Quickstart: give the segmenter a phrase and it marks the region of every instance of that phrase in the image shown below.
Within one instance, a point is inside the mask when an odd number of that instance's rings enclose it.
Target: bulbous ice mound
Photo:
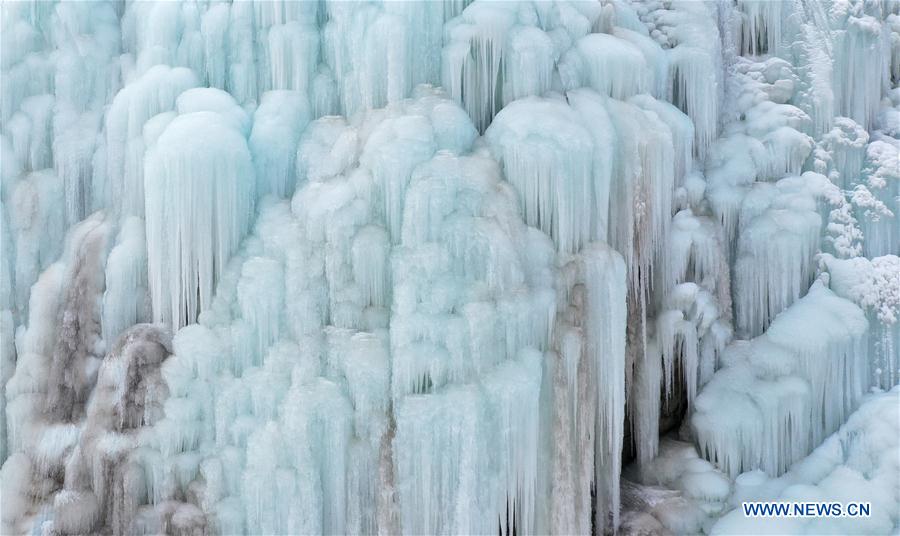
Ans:
[[[179,327],[195,321],[199,313],[210,306],[216,282],[252,222],[256,187],[253,164],[246,137],[249,133],[249,119],[229,94],[216,89],[200,88],[184,92],[177,100],[178,115],[165,115],[154,127],[162,129],[157,138],[150,141],[145,161],[145,205],[149,284],[155,320]]]

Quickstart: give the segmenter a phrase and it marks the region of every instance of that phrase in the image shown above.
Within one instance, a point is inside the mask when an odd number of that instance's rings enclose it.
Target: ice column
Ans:
[[[216,282],[249,226],[254,213],[255,185],[254,171],[246,138],[247,118],[229,95],[215,89],[199,89],[183,93],[178,100],[179,115],[166,117],[167,124],[149,146],[144,165],[146,230],[150,287],[154,319],[179,327],[195,321],[197,314],[209,307]]]

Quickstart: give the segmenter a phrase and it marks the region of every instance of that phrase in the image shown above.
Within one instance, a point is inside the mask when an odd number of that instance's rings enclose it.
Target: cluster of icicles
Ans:
[[[837,279],[843,257],[897,255],[898,237],[891,209],[899,177],[890,175],[900,94],[885,87],[900,80],[899,9],[864,5],[784,19],[787,3],[571,1],[265,2],[15,2],[2,5],[2,251],[0,297],[2,533],[84,534],[599,533],[619,527],[620,474],[627,451],[644,464],[658,455],[662,402],[683,391],[700,452],[729,474],[756,468],[780,474],[842,424],[870,384],[892,385],[898,378],[897,327],[850,288],[840,296],[816,279],[816,252],[834,253],[827,270]],[[800,32],[809,49],[783,51],[782,36]],[[820,39],[834,39],[832,56],[815,56]],[[855,205],[843,193],[866,176]],[[862,212],[882,210],[883,220],[864,223]],[[883,336],[869,337],[869,323],[878,323]],[[852,65],[860,76],[834,77]]]

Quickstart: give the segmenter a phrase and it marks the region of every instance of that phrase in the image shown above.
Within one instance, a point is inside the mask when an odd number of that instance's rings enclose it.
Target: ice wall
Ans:
[[[853,410],[869,384],[868,324],[862,309],[816,282],[807,295],[778,316],[764,335],[748,341],[737,341],[725,351],[720,369],[696,399],[696,411],[690,419],[702,452],[734,477],[740,472],[759,468],[771,475],[779,474],[837,428]]]
[[[805,459],[779,478],[773,479],[758,471],[745,473],[736,482],[733,502],[777,499],[791,501],[823,500],[862,501],[871,503],[871,516],[862,518],[801,519],[747,518],[737,508],[721,519],[711,528],[711,534],[731,534],[745,532],[760,534],[817,534],[829,529],[844,532],[862,531],[870,533],[889,532],[895,529],[898,523],[894,507],[897,501],[896,490],[890,478],[896,474],[896,459],[889,453],[896,452],[898,413],[898,388],[868,396],[859,408],[838,431],[829,437]]]
[[[708,196],[713,212],[719,215],[730,243],[736,333],[752,340],[735,342],[723,352],[719,369],[696,399],[691,425],[702,453],[730,475],[757,469],[776,477],[802,458],[847,419],[870,386],[893,387],[896,332],[890,305],[896,274],[892,256],[873,258],[871,252],[886,246],[879,229],[896,228],[895,202],[883,196],[894,182],[878,180],[883,176],[881,144],[894,138],[880,130],[874,116],[886,118],[896,112],[886,70],[875,65],[890,55],[883,52],[884,20],[893,7],[857,4],[797,5],[746,2],[739,5],[738,24],[742,31],[730,92],[738,98],[736,111],[707,159]],[[857,46],[871,54],[852,68],[871,69],[865,81],[851,91],[846,62]],[[867,94],[878,95],[880,112],[865,111]],[[777,206],[764,201],[768,189],[779,190]],[[778,247],[781,241],[798,241],[778,254],[764,250]],[[808,278],[822,270],[829,272],[809,287]],[[780,178],[803,171],[799,178]],[[879,278],[889,271],[891,282]],[[790,45],[792,35],[803,39]],[[858,94],[848,100],[846,90]],[[740,530],[733,524],[722,530]],[[812,349],[824,339],[827,345]],[[805,339],[812,332],[818,339]]]
[[[227,533],[601,533],[653,525],[677,532],[706,530],[725,509],[728,477],[750,468],[781,474],[843,424],[870,386],[889,390],[900,378],[896,277],[900,128],[900,7],[894,2],[652,2],[574,0],[357,2],[268,0],[247,2],[15,2],[3,4],[0,151],[0,335],[2,532],[150,534]],[[656,498],[646,485],[678,489],[687,499]],[[682,437],[700,450],[670,440],[684,418]]]

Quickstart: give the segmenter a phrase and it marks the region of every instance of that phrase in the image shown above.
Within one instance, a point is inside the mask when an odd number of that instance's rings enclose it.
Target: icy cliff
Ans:
[[[0,489],[2,534],[560,534],[657,531],[681,533],[753,531],[728,511],[746,498],[829,497],[844,473],[867,498],[867,482],[886,492],[871,500],[883,510],[861,530],[891,533],[900,529],[896,477],[896,405],[900,360],[900,7],[896,0],[670,1],[590,0],[234,1],[4,1],[0,93]],[[813,523],[770,530],[821,530]]]

